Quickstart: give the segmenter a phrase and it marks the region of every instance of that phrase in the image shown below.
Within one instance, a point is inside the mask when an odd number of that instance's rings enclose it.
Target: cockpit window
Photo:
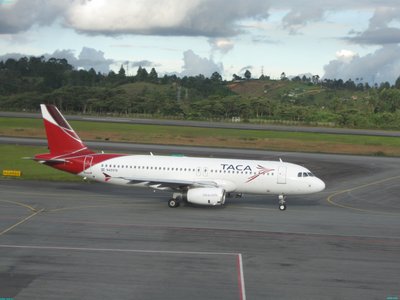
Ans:
[[[314,177],[315,175],[313,173],[309,172],[299,172],[297,176],[300,177]]]

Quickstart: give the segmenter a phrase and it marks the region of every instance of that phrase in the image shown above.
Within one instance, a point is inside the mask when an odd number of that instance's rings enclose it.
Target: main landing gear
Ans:
[[[180,201],[179,201],[176,199],[172,198],[168,200],[168,206],[171,208],[175,208],[179,206],[180,205]]]
[[[280,196],[279,194],[279,210],[282,211],[286,210],[286,206],[285,197],[282,193]]]
[[[168,200],[168,205],[170,208],[174,208],[179,207],[183,197],[181,193],[174,193],[172,198]]]

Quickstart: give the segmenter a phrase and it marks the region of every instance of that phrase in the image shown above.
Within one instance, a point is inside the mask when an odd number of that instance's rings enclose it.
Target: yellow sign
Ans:
[[[20,177],[22,174],[22,172],[18,170],[3,170],[3,176],[5,176]]]

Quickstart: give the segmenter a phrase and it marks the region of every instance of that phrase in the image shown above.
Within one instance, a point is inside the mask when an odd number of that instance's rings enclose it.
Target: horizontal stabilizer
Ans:
[[[64,163],[68,161],[64,159],[34,159],[37,161],[42,164],[47,163]]]
[[[27,157],[23,157],[22,159],[27,160],[33,160],[43,164],[44,163],[62,163],[69,162],[65,159],[56,159],[51,158],[47,159],[43,158]]]

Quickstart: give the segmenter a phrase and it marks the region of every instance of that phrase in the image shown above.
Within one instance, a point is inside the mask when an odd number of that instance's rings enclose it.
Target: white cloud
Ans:
[[[230,51],[234,48],[234,43],[232,40],[225,38],[213,38],[208,40],[210,45],[211,45],[212,51],[219,51],[224,54],[228,53]]]
[[[211,59],[203,58],[196,54],[192,50],[188,50],[183,53],[184,56],[183,61],[184,59],[183,71],[179,74],[182,76],[195,76],[201,74],[207,77],[211,77],[212,73],[217,72],[222,75],[223,71],[223,65],[216,63]]]
[[[300,34],[308,35],[307,39],[318,31],[317,39],[322,40],[322,34],[319,26],[326,18],[340,25],[344,32],[352,32],[334,41],[342,45],[330,49],[342,49],[344,41],[363,46],[380,45],[386,51],[370,53],[370,59],[375,60],[396,59],[388,46],[397,46],[400,42],[400,1],[388,0],[328,0],[317,4],[312,0],[284,0],[280,1],[266,0],[192,0],[186,1],[173,0],[12,0],[12,5],[0,5],[0,35],[3,42],[1,46],[9,44],[14,40],[16,45],[7,52],[20,52],[22,39],[34,32],[33,37],[36,42],[41,40],[35,33],[40,33],[39,29],[56,23],[74,30],[78,34],[91,35],[79,37],[82,44],[70,46],[76,49],[88,44],[81,41],[91,39],[93,35],[117,36],[124,35],[119,40],[126,40],[118,47],[138,49],[133,40],[135,35],[144,35],[153,36],[156,41],[159,36],[173,36],[206,37],[211,47],[211,55],[226,59],[226,65],[235,65],[235,70],[246,64],[253,64],[256,70],[260,66],[247,55],[240,55],[245,40],[255,48],[265,48],[265,57],[260,56],[260,64],[268,64],[269,51],[264,44],[274,44],[274,49],[270,48],[272,53],[276,54],[275,49],[282,49],[281,55],[285,55],[285,45],[293,45],[292,41],[297,39],[299,47],[304,40]],[[362,68],[356,63],[362,61],[368,66],[370,62],[362,60],[367,56],[360,57],[351,53],[340,52],[338,57],[328,64],[326,74],[351,76],[350,68],[355,68],[354,73]],[[70,55],[86,67],[94,64],[103,71],[109,69],[110,65],[103,53],[95,52],[80,58],[71,53],[61,49],[59,54]],[[157,43],[152,43],[152,50],[133,59],[159,61],[163,59],[173,65],[169,71],[175,71],[181,67],[181,60],[172,54],[165,58],[153,52],[165,53],[165,49],[157,48]],[[223,70],[221,64],[215,62],[215,58],[200,58],[193,52],[185,61],[184,72],[192,72],[196,69],[200,69],[200,62],[197,66],[194,61],[201,61],[210,69]],[[48,39],[43,45],[34,44],[35,54],[54,51],[57,43],[49,45]],[[389,64],[385,69],[378,68],[376,77],[393,72]],[[363,17],[359,24],[348,18],[358,12],[362,12]],[[123,48],[118,55],[120,59],[125,60],[140,52],[135,50],[121,58]],[[178,40],[176,48],[168,51],[180,51],[195,45],[182,46]],[[344,21],[340,18],[329,18],[342,13],[346,16]],[[29,49],[28,41],[31,45],[35,43],[26,40],[23,49]],[[272,66],[277,60],[271,62],[271,68],[278,69],[282,66]],[[288,38],[287,32],[300,35]],[[224,56],[232,51],[235,55],[228,58]],[[17,33],[23,33],[27,36],[21,36],[17,38]],[[371,48],[354,48],[360,51]],[[309,66],[304,64],[305,73]],[[327,32],[328,38],[333,35]],[[370,16],[369,23],[365,20]],[[300,63],[296,61],[291,66]],[[318,61],[319,66],[323,63]]]
[[[11,4],[13,5],[0,5],[0,34],[7,33],[15,33],[27,30],[33,25],[36,24],[43,26],[51,24],[61,15],[65,12],[66,7],[71,3],[67,0],[17,0]]]
[[[374,13],[370,21],[369,31],[387,27],[391,21],[400,21],[400,2],[391,0],[366,1],[362,0],[331,0],[325,1],[319,5],[311,0],[298,1],[292,0],[275,1],[271,0],[192,0],[188,1],[174,0],[138,0],[132,1],[116,0],[16,0],[12,5],[0,5],[0,33],[15,33],[27,30],[34,25],[44,26],[52,24],[56,20],[60,20],[67,26],[84,33],[110,35],[129,34],[185,36],[205,36],[213,38],[227,38],[244,32],[245,28],[239,24],[245,20],[262,21],[268,20],[272,9],[276,10],[285,11],[281,20],[281,25],[291,33],[297,33],[308,24],[322,20],[331,12],[354,10],[369,10]]]
[[[362,78],[365,82],[369,82],[370,84],[379,83],[387,81],[393,83],[400,74],[400,45],[386,45],[372,53],[364,56],[352,55],[352,51],[339,51],[339,54],[344,54],[337,59],[329,62],[324,68],[325,73],[323,77],[330,79],[341,79],[345,80],[349,79]]]
[[[107,1],[103,0],[95,0],[93,1],[76,1],[69,7],[66,19],[68,25],[78,30],[87,32],[100,33],[130,33],[151,34],[152,31],[178,27],[178,25],[183,23],[187,15],[191,13],[198,4],[199,0],[188,1],[172,0],[155,0],[151,1],[141,0],[134,1],[116,0]]]
[[[78,63],[77,61],[78,66],[87,70],[91,68],[93,68],[97,71],[103,73],[107,73],[110,69],[110,65],[114,63],[114,60],[110,59],[106,59],[103,52],[99,50],[93,49],[94,48],[83,47],[78,57]]]
[[[15,33],[29,29],[32,25],[48,25],[60,18],[66,25],[80,32],[91,34],[116,35],[121,34],[163,35],[180,36],[192,36],[225,37],[235,35],[241,31],[237,23],[241,20],[249,18],[268,18],[269,1],[261,0],[250,0],[245,2],[240,0],[192,0],[188,1],[174,0],[137,0],[133,1],[117,0],[93,0],[89,1],[81,0],[19,0],[16,4],[8,8],[0,7],[0,33]]]
[[[358,53],[355,52],[351,50],[342,49],[342,50],[336,52],[336,58],[341,61],[346,62],[350,62],[353,58],[358,56]]]

